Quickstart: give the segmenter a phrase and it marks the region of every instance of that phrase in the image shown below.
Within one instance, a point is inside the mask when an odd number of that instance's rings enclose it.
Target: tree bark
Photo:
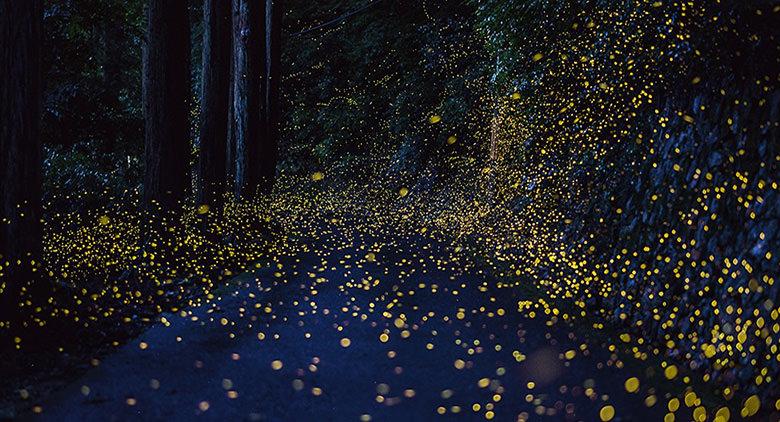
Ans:
[[[16,318],[20,301],[20,293],[24,290],[29,295],[35,294],[39,284],[34,281],[34,270],[39,265],[42,254],[42,209],[41,205],[42,187],[42,146],[40,132],[42,108],[41,56],[43,11],[41,0],[25,0],[21,1],[0,1],[0,89],[0,267],[5,267],[0,278],[0,327],[7,327],[8,322]]]
[[[219,206],[225,189],[226,166],[227,162],[228,116],[231,78],[230,71],[232,27],[231,12],[231,2],[223,0],[206,0],[204,4],[203,47],[202,60],[203,64],[202,77],[200,143],[198,174],[199,179],[197,201],[199,205]]]
[[[261,191],[270,192],[274,181],[278,156],[281,116],[281,104],[280,91],[281,79],[282,23],[284,12],[284,0],[266,0],[266,66],[264,110],[266,133],[261,149]]]
[[[185,197],[189,183],[188,166],[190,153],[189,134],[190,90],[190,31],[187,2],[182,0],[147,0],[147,36],[143,53],[143,91],[145,123],[145,159],[144,198],[147,203],[158,203],[163,210],[172,210],[181,205]]]
[[[261,146],[265,135],[263,127],[261,86],[264,73],[265,41],[264,25],[265,3],[259,0],[234,0],[235,17],[237,21],[234,34],[234,98],[233,104],[235,148],[235,182],[236,194],[239,198],[252,199],[261,185],[260,160]]]
[[[123,66],[122,59],[125,53],[122,39],[124,32],[122,9],[118,2],[112,2],[104,6],[105,10],[105,18],[101,25],[101,43],[102,91],[98,100],[102,111],[99,117],[105,121],[110,121],[122,113],[122,105],[120,97],[123,84],[122,77]],[[115,151],[119,141],[117,131],[104,131],[95,135],[102,137],[102,152],[109,154]]]
[[[235,170],[236,156],[236,144],[235,140],[236,122],[234,111],[235,92],[235,81],[236,55],[231,53],[230,68],[229,103],[228,110],[228,131],[226,165],[226,171],[227,191],[233,193],[238,192],[235,183],[236,179]],[[238,17],[238,3],[234,0],[230,0],[232,6],[231,15],[232,20],[231,27],[231,44],[232,52],[236,50],[235,41],[235,35],[238,31],[239,18]]]

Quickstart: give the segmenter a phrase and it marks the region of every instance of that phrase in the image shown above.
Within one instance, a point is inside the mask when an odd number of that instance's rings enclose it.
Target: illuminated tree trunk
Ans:
[[[34,295],[38,285],[34,280],[34,268],[40,261],[42,253],[41,197],[42,193],[42,146],[40,134],[42,107],[41,56],[43,11],[41,0],[8,1],[0,1],[0,100],[0,265],[5,266],[0,277],[0,327],[6,327],[7,322],[18,318],[19,294],[24,290]]]
[[[264,28],[265,2],[258,0],[234,0],[234,8],[237,13],[233,15],[237,20],[234,35],[234,93],[233,104],[235,151],[235,181],[236,195],[241,198],[250,199],[254,197],[261,185],[262,176],[260,171],[261,147],[265,133],[262,114],[262,79],[264,74],[265,40]]]
[[[172,210],[181,205],[189,185],[188,166],[190,153],[189,134],[190,90],[190,31],[187,2],[180,0],[147,0],[147,35],[143,55],[143,88],[145,127],[145,154],[144,197],[147,203],[158,202],[164,210]]]

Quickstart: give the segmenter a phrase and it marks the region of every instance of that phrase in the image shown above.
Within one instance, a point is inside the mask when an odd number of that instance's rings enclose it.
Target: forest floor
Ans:
[[[318,420],[426,420],[473,419],[518,420],[663,420],[669,396],[653,388],[664,381],[661,372],[632,359],[628,363],[596,341],[581,338],[569,325],[517,310],[520,291],[496,288],[494,280],[475,263],[452,253],[452,246],[422,235],[385,231],[362,232],[328,221],[310,233],[288,238],[286,252],[274,255],[255,272],[243,274],[219,290],[216,301],[179,313],[163,315],[160,322],[109,355],[89,371],[43,401],[36,411],[25,416],[33,420]],[[633,376],[640,381],[636,392],[630,393],[625,382]],[[679,420],[690,420],[690,408],[676,412]]]

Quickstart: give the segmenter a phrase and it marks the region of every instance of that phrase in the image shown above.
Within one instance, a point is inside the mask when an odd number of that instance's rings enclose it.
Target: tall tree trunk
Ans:
[[[235,148],[235,187],[237,197],[249,199],[253,198],[261,184],[260,161],[261,145],[265,134],[263,129],[261,85],[264,73],[265,41],[264,42],[265,2],[258,0],[234,0],[235,17],[237,21],[234,34],[234,95],[233,104]]]
[[[266,58],[265,99],[264,104],[266,135],[261,148],[262,161],[261,166],[261,189],[265,192],[269,192],[272,187],[275,175],[278,156],[279,139],[280,135],[281,109],[280,87],[281,83],[281,54],[282,48],[281,31],[284,12],[284,0],[266,0]]]
[[[5,267],[0,278],[0,327],[6,327],[8,322],[16,319],[20,301],[20,294],[24,289],[30,296],[37,292],[39,284],[34,282],[34,269],[39,264],[42,254],[41,198],[42,194],[42,146],[40,132],[42,107],[41,56],[43,11],[42,0],[5,1],[0,1],[0,217],[0,267]]]
[[[226,157],[226,179],[227,183],[226,190],[233,193],[238,192],[235,184],[236,178],[235,172],[236,164],[236,144],[235,140],[236,122],[234,111],[235,92],[236,58],[236,54],[231,54],[230,67],[230,76],[228,118],[228,133]],[[236,50],[235,41],[235,35],[238,31],[239,20],[238,15],[238,3],[234,0],[230,0],[232,7],[231,42],[232,51]]]
[[[223,0],[206,0],[204,4],[202,89],[200,139],[200,150],[198,172],[198,190],[197,201],[199,205],[219,206],[225,187],[228,128],[228,116],[231,78],[230,71],[232,27],[231,12],[231,2]]]
[[[103,119],[109,121],[122,114],[122,105],[120,97],[123,84],[122,75],[123,67],[122,58],[125,54],[122,39],[124,32],[124,18],[122,14],[121,4],[112,1],[107,7],[111,8],[106,20],[102,23],[102,61],[103,77],[102,92],[100,98],[100,104],[103,109]],[[102,148],[105,153],[113,153],[118,145],[117,132],[104,134]]]
[[[143,89],[145,124],[145,158],[144,199],[149,203],[157,201],[164,210],[173,210],[182,203],[189,184],[188,178],[189,146],[190,62],[190,31],[187,2],[182,0],[148,0],[147,9],[148,30],[143,57]]]

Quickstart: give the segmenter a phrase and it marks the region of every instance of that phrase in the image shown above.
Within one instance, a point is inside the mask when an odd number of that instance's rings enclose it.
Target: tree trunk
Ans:
[[[206,0],[204,4],[202,89],[199,163],[198,170],[198,186],[197,205],[219,206],[224,192],[227,160],[228,116],[230,91],[231,27],[231,2],[223,0]]]
[[[0,278],[0,327],[7,327],[8,322],[17,318],[20,296],[23,289],[31,296],[37,292],[40,283],[34,283],[34,268],[39,265],[42,254],[41,198],[42,194],[42,146],[40,134],[42,107],[41,57],[43,12],[41,0],[25,0],[21,1],[0,1],[0,99],[0,267],[8,264]]]
[[[122,103],[120,99],[123,82],[122,77],[123,67],[122,58],[125,53],[122,38],[124,34],[124,20],[120,4],[113,2],[109,6],[111,11],[107,13],[108,17],[102,24],[102,55],[103,83],[100,104],[103,110],[102,118],[106,121],[111,121],[117,116],[122,115]],[[103,152],[109,154],[115,151],[119,141],[117,131],[112,133],[104,132],[102,146]]]
[[[264,42],[265,3],[258,0],[234,0],[235,17],[237,21],[234,34],[234,90],[233,113],[235,121],[233,137],[235,137],[235,181],[236,195],[241,198],[252,199],[261,185],[260,159],[261,147],[265,133],[263,129],[261,86],[264,73],[265,41]]]
[[[145,123],[145,158],[144,199],[149,203],[157,202],[165,210],[172,210],[181,205],[188,187],[188,165],[190,154],[189,134],[190,90],[190,31],[187,2],[182,0],[148,0],[147,9],[148,30],[143,55],[143,91]]]
[[[264,105],[266,134],[261,150],[262,161],[261,166],[262,181],[261,188],[264,192],[269,192],[272,187],[275,175],[278,156],[279,139],[280,135],[281,109],[280,87],[281,83],[281,60],[282,42],[281,37],[282,22],[284,11],[284,0],[266,0],[266,58],[265,99]]]
[[[235,81],[236,55],[232,53],[230,63],[230,78],[229,95],[228,118],[227,155],[226,153],[226,179],[227,183],[226,190],[233,193],[238,192],[235,183],[236,179],[235,170],[236,156],[236,144],[235,140],[236,122],[234,111],[235,92]],[[238,31],[238,24],[239,24],[237,4],[236,0],[230,0],[232,5],[231,42],[232,51],[236,50],[235,41],[235,35]]]

